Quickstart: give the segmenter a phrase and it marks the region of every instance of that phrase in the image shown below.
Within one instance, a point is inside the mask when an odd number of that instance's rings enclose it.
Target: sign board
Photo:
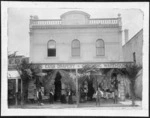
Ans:
[[[67,64],[42,64],[41,67],[43,69],[78,69],[82,68],[86,65],[90,65],[90,66],[94,65],[98,68],[123,68],[126,66],[124,65],[128,63],[105,63],[91,64],[71,64],[67,63],[69,64],[65,63]]]
[[[20,75],[19,75],[18,71],[14,70],[10,71],[7,71],[7,78],[10,79],[20,79]]]
[[[8,60],[8,68],[15,68],[17,65],[21,64],[21,63],[24,59],[28,64],[29,62],[29,58],[20,56],[16,57],[9,57]]]

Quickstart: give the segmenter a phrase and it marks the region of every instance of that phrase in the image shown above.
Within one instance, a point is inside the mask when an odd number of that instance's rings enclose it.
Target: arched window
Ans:
[[[50,40],[50,42],[49,40],[47,46],[48,48],[47,53],[48,57],[55,56],[56,56],[56,42],[54,40]]]
[[[99,56],[104,56],[105,54],[105,45],[103,40],[102,39],[98,39],[96,42],[96,55]]]
[[[72,56],[80,56],[80,44],[79,40],[76,39],[72,41]]]

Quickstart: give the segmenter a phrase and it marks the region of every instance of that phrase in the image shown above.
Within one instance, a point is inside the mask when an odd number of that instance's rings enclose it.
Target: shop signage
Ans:
[[[21,64],[21,63],[24,59],[28,64],[29,62],[29,58],[24,57],[20,56],[22,57],[14,57],[8,58],[8,67],[10,68],[14,68],[18,65]]]
[[[86,65],[90,65],[90,66],[94,65],[98,68],[124,68],[126,63],[102,63],[98,64],[42,64],[41,67],[43,69],[79,69]]]

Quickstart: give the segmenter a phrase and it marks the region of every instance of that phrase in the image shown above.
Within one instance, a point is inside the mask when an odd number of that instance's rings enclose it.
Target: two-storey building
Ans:
[[[122,43],[122,29],[121,16],[119,13],[117,18],[91,18],[89,14],[81,11],[70,11],[61,15],[59,19],[39,19],[38,16],[31,16],[30,21],[30,57],[29,61],[35,64],[39,64],[43,71],[49,71],[55,69],[64,69],[69,72],[73,71],[74,72],[79,70],[85,65],[89,64],[93,64],[100,68],[123,68],[126,63],[123,62]]]

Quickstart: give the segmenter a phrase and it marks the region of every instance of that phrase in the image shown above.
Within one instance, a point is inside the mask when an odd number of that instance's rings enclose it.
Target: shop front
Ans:
[[[20,104],[21,98],[21,85],[20,87],[21,83],[21,80],[19,74],[16,70],[9,70],[8,73],[8,105],[16,105]]]
[[[94,99],[94,94],[98,86],[101,87],[104,92],[103,98],[107,99],[112,98],[113,98],[112,79],[115,72],[112,70],[116,69],[125,68],[126,63],[127,64],[129,64],[132,62],[126,62],[128,63],[122,62],[108,62],[106,63],[64,63],[42,64],[38,64],[41,68],[44,73],[48,73],[43,78],[44,81],[43,84],[45,96],[48,96],[47,99],[49,98],[49,92],[52,88],[53,89],[54,95],[54,100],[55,102],[59,101],[63,103],[61,100],[62,100],[62,95],[65,95],[67,100],[68,92],[68,90],[71,89],[72,91],[72,98],[73,102],[76,102],[77,87],[78,89],[80,98],[80,102],[91,101]],[[118,82],[119,80],[118,86],[118,90],[119,92],[118,97],[121,99],[119,100],[124,100],[125,98],[125,93],[124,79],[121,75],[116,75]],[[83,68],[87,65],[90,67],[94,66],[94,67],[98,69],[98,71],[96,72],[88,72],[84,73],[82,72]],[[104,71],[108,71],[108,74],[104,73]],[[80,79],[77,81],[75,80]]]

